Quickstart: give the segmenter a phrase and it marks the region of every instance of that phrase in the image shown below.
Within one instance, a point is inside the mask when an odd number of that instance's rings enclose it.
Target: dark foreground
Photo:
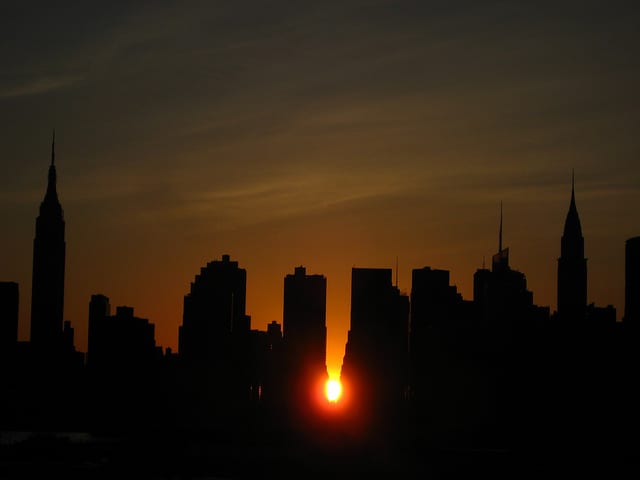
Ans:
[[[640,478],[640,464],[637,452],[625,451],[564,450],[532,449],[525,451],[457,448],[447,449],[400,442],[393,446],[380,442],[358,444],[343,438],[322,439],[321,443],[304,439],[291,439],[286,442],[271,441],[259,443],[245,442],[236,439],[224,439],[202,433],[179,434],[143,433],[114,436],[101,436],[84,433],[12,432],[0,432],[0,479],[40,478],[142,478],[175,479],[216,478],[458,478],[575,478],[580,475],[597,476],[603,478]]]

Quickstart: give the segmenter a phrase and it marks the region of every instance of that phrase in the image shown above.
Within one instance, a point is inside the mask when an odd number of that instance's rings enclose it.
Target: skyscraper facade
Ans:
[[[48,350],[60,348],[62,342],[65,266],[65,223],[62,208],[58,198],[56,186],[55,147],[55,134],[54,134],[51,151],[51,162],[48,174],[48,183],[45,196],[40,206],[39,214],[36,220],[36,229],[34,243],[31,306],[31,321],[30,340],[35,349]]]
[[[212,261],[202,268],[191,284],[190,291],[184,298],[183,322],[179,329],[179,356],[181,360],[185,394],[197,399],[197,403],[192,402],[184,413],[194,421],[230,424],[235,412],[241,416],[242,409],[255,400],[256,394],[254,387],[259,386],[260,380],[255,378],[252,371],[252,336],[250,328],[250,317],[246,315],[246,270],[239,267],[238,261],[232,261],[229,255],[223,255],[221,260]]]
[[[326,359],[326,278],[321,275],[307,275],[304,266],[295,267],[294,274],[285,275],[284,282],[283,327],[283,339],[285,350],[285,363],[284,368],[288,377],[293,401],[303,405],[308,404],[310,400],[322,395],[324,384],[327,378]]]
[[[450,285],[450,272],[446,270],[435,269],[426,267],[412,270],[412,279],[409,338],[410,372],[411,399],[421,403],[432,392],[433,384],[430,375],[432,371],[438,348],[442,347],[441,339],[450,331],[459,331],[464,315],[464,302],[455,285]]]
[[[103,358],[107,357],[109,345],[104,340],[104,336],[102,333],[104,321],[111,315],[109,298],[101,294],[93,294],[89,304],[88,333],[87,365],[92,368]]]
[[[350,327],[341,374],[341,378],[345,391],[344,397],[348,404],[354,405],[361,415],[375,417],[374,411],[385,412],[394,412],[396,407],[406,398],[408,378],[408,339],[409,317],[409,297],[400,293],[397,287],[392,284],[392,269],[352,268]]]
[[[295,273],[286,275],[284,283],[283,332],[283,339],[291,355],[290,362],[307,365],[318,371],[326,370],[326,278],[321,275],[307,275],[304,267],[295,267]]]

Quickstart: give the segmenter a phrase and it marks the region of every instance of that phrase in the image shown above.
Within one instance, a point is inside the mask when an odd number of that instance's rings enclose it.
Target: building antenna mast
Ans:
[[[500,216],[499,237],[499,248],[498,252],[501,253],[502,251],[502,242],[503,222],[503,205],[501,200],[500,205]]]
[[[396,288],[398,288],[398,256],[396,256],[396,260],[395,283]]]

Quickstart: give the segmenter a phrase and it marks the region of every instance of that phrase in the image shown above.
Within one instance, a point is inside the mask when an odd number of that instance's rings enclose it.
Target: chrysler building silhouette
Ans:
[[[587,296],[587,260],[584,256],[584,239],[582,235],[581,225],[575,201],[574,177],[572,173],[572,185],[570,207],[565,222],[561,243],[561,254],[558,261],[557,296],[557,308],[558,316],[565,322],[574,322],[583,320],[586,314]]]
[[[56,190],[55,145],[55,130],[52,137],[51,162],[48,174],[48,183],[46,193],[39,210],[39,214],[36,220],[36,229],[34,241],[32,286],[30,339],[33,347],[42,350],[54,350],[62,345],[65,260],[65,225],[62,208]]]

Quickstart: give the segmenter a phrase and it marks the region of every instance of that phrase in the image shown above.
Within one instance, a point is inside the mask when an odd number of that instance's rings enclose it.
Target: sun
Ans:
[[[334,403],[337,402],[342,392],[342,387],[339,381],[334,379],[331,379],[327,381],[325,388],[327,400]]]

